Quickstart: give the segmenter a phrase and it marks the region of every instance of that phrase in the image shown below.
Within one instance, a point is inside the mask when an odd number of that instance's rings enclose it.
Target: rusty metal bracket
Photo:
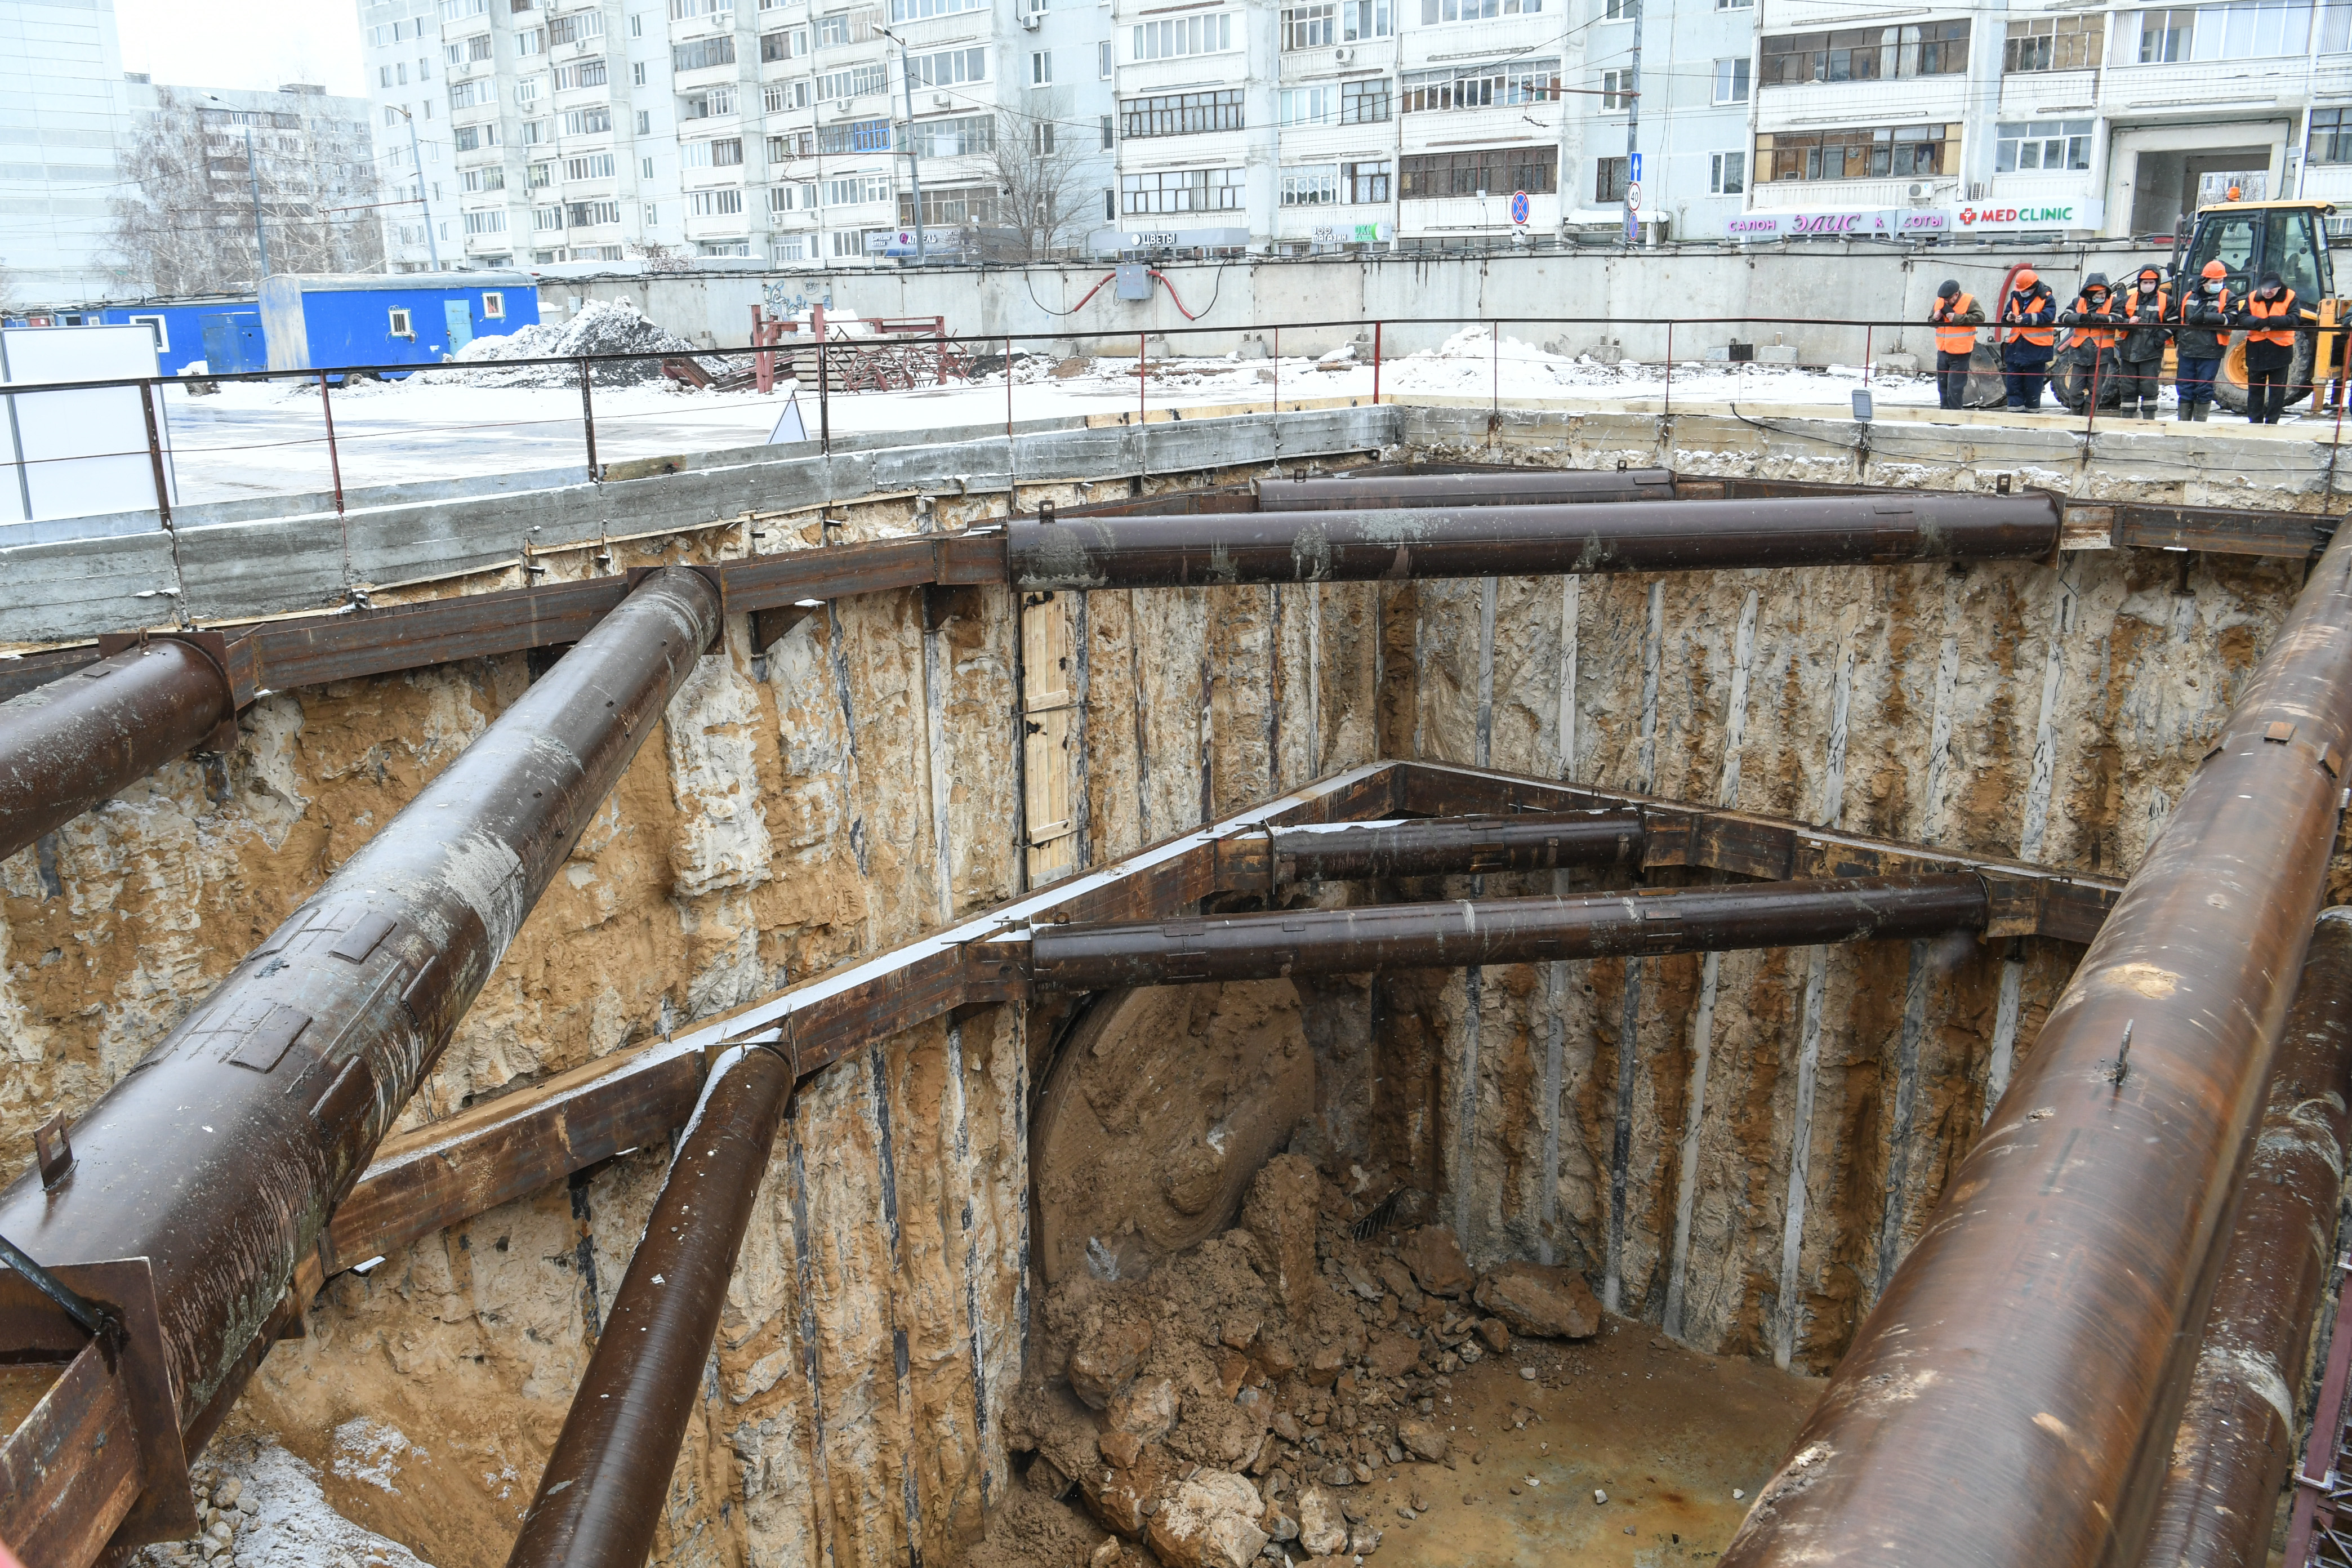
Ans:
[[[223,632],[198,631],[148,631],[100,634],[96,641],[100,660],[155,641],[174,641],[194,649],[218,671],[230,694],[233,712],[195,748],[198,752],[226,753],[235,751],[238,732],[235,716],[257,697],[256,679],[257,660],[247,637],[231,641]]]

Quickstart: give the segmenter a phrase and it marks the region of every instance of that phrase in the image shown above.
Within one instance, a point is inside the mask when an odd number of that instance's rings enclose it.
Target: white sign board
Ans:
[[[1986,203],[1964,205],[1956,212],[1956,232],[1964,233],[2009,230],[2097,229],[2104,224],[2104,201],[2066,197],[2059,200],[2039,199],[2028,204]]]
[[[1946,236],[1953,231],[1953,215],[1947,209],[1908,207],[1849,210],[1799,209],[1782,212],[1759,212],[1738,215],[1727,221],[1727,234],[1735,239],[1843,238],[1916,239]]]
[[[148,405],[139,386],[31,394],[18,389],[36,384],[157,376],[156,336],[146,324],[13,328],[0,331],[0,382],[10,390],[0,397],[5,429],[0,432],[0,522],[156,510],[156,459],[150,447]],[[150,393],[166,490],[176,496],[163,396],[159,389]]]

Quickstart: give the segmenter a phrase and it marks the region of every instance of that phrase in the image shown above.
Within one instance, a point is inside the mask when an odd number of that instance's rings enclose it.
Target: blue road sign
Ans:
[[[1524,226],[1529,222],[1531,204],[1528,193],[1522,190],[1515,192],[1510,199],[1509,211],[1510,220],[1516,225]]]

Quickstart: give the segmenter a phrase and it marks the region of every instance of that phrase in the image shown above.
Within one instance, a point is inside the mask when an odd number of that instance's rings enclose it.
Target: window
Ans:
[[[1629,110],[1635,91],[1631,69],[1612,69],[1602,71],[1600,97],[1600,108],[1602,112],[1622,112]]]
[[[985,47],[970,47],[909,58],[906,63],[915,87],[935,89],[986,80],[986,51]]]
[[[153,336],[158,352],[168,353],[170,346],[166,319],[160,315],[132,315],[128,318],[128,324],[143,324],[149,327]]]
[[[816,45],[821,47],[842,47],[850,43],[850,18],[845,13],[818,17],[814,23]]]
[[[814,133],[809,131],[769,135],[767,139],[767,158],[772,164],[812,156],[814,151]]]
[[[843,259],[865,257],[866,251],[863,232],[853,231],[835,231],[831,237],[831,250],[835,258]]]
[[[1112,79],[1114,72],[1113,46],[1108,39],[1098,43],[1098,75],[1100,79],[1108,80]]]
[[[1117,205],[1117,192],[1106,188],[1103,192],[1103,217],[1105,222],[1114,222],[1118,216]]]
[[[634,14],[629,18],[629,37],[641,38],[644,35],[644,14]]]
[[[1620,156],[1596,159],[1595,205],[1604,205],[1622,203],[1628,194],[1629,177],[1629,157]]]
[[[771,258],[774,261],[796,261],[807,258],[805,255],[806,239],[800,235],[774,239],[771,244]]]
[[[1121,175],[1121,210],[1127,215],[1150,215],[1205,211],[1242,211],[1244,207],[1244,170],[1237,168],[1171,171]]]
[[[1542,11],[1543,0],[1421,0],[1421,16],[1423,26],[1447,22],[1483,20],[1507,15],[1534,15]],[[1617,19],[1621,4],[1630,5],[1631,0],[1607,0],[1609,19]]]
[[[926,187],[922,195],[922,223],[926,227],[952,228],[967,225],[993,226],[998,220],[999,188],[990,184],[961,186]],[[902,192],[898,198],[899,226],[911,226],[915,220],[914,202],[910,195]]]
[[[505,189],[505,171],[502,167],[491,166],[487,168],[466,170],[460,175],[461,190],[467,192],[497,191]]]
[[[797,183],[773,186],[768,192],[769,211],[777,213],[815,208],[818,205],[816,184],[808,183]]]
[[[1100,118],[1099,127],[1100,138],[1099,148],[1103,151],[1114,150],[1115,144],[1115,121],[1113,116],[1106,115]]]
[[[615,168],[614,156],[611,152],[567,158],[563,163],[563,177],[567,182],[597,179],[609,179],[614,177]]]
[[[1935,176],[1946,173],[1948,125],[1932,124],[1887,128],[1859,128],[1815,132],[1759,134],[1755,142],[1754,178],[1759,184],[1769,181]]]
[[[1284,126],[1303,125],[1324,125],[1336,123],[1339,110],[1339,84],[1284,89],[1278,94],[1279,123]]]
[[[673,47],[673,68],[679,72],[732,65],[736,58],[734,37],[730,35],[720,36],[675,44]]]
[[[563,227],[563,214],[562,206],[540,206],[534,208],[534,228],[541,231],[560,230]]]
[[[892,23],[987,8],[987,0],[890,0],[889,13]]]
[[[393,308],[388,310],[388,332],[391,336],[411,338],[415,336],[409,310],[403,308]]]
[[[648,75],[646,63],[642,61],[632,62],[632,83],[636,86],[645,86],[648,84]]]
[[[494,84],[478,80],[469,80],[465,82],[453,84],[446,89],[449,106],[454,110],[460,110],[475,106],[483,101],[486,95],[482,89],[487,87],[491,88],[494,94]]]
[[[1333,164],[1285,167],[1280,174],[1280,205],[1286,207],[1336,205],[1338,198],[1338,168]]]
[[[1405,73],[1402,79],[1403,112],[1482,108],[1554,100],[1559,95],[1559,58],[1555,57]]]
[[[807,57],[810,53],[807,30],[803,28],[793,28],[762,35],[761,38],[761,59],[762,63],[772,63]]]
[[[564,133],[569,136],[590,135],[609,133],[611,127],[611,113],[609,105],[597,105],[566,111],[562,117]]]
[[[562,91],[604,85],[609,79],[607,62],[601,57],[556,67],[553,75],[555,90]]]
[[[1391,36],[1393,29],[1391,0],[1340,0],[1339,10],[1342,42],[1349,42]]]
[[[986,115],[973,115],[917,121],[912,131],[913,149],[919,157],[945,157],[990,153],[995,147],[993,117]]]
[[[651,110],[640,110],[635,111],[635,134],[642,136],[651,134]]]
[[[716,140],[688,141],[680,143],[680,166],[687,169],[740,166],[743,163],[742,140],[739,137]]]
[[[552,19],[545,26],[550,45],[562,45],[577,43],[602,37],[604,31],[604,16],[601,11],[584,11]]]
[[[2352,112],[2343,108],[2314,109],[2311,113],[2309,162],[2315,163],[2352,163]]]
[[[1756,0],[1715,0],[1715,9],[1719,10],[1741,9],[1751,8]]]
[[[1749,100],[1751,62],[1747,57],[1717,60],[1715,67],[1713,102],[1718,105],[1743,103]]]
[[[679,100],[679,117],[684,120],[696,120],[731,115],[739,110],[738,89],[733,85],[719,85],[682,96]]]
[[[502,320],[505,316],[503,295],[500,291],[485,291],[481,298],[482,312],[485,320]]]
[[[1867,27],[1766,38],[1764,43],[1763,79],[1769,85],[1881,79],[1960,73],[1966,70],[1969,24],[1965,19],[1912,25]]]
[[[1735,151],[1710,154],[1710,195],[1735,195],[1744,192],[1746,158],[1744,152]]]
[[[891,121],[884,119],[870,119],[820,127],[817,133],[819,153],[828,154],[891,151]]]
[[[868,174],[845,176],[826,181],[823,185],[823,204],[827,206],[853,205],[888,201],[892,196],[890,177],[886,174]]]
[[[379,67],[380,76],[380,88],[388,89],[393,86],[393,68],[389,64]]]
[[[1553,194],[1557,189],[1557,147],[1520,146],[1403,156],[1399,163],[1399,195],[1408,199],[1429,199],[1504,194],[1523,190],[1532,194]]]
[[[854,67],[823,75],[817,79],[816,96],[821,100],[845,100],[860,96],[887,94],[888,88],[886,67],[880,64]]]
[[[1331,47],[1335,42],[1338,28],[1335,2],[1285,8],[1280,14],[1280,47],[1286,51]]]
[[[769,83],[763,89],[763,106],[766,111],[772,113],[792,109],[810,107],[813,101],[813,85],[806,78],[788,81]]]
[[[406,85],[409,79],[408,68],[405,62],[400,62],[395,65],[396,79],[397,85]]]
[[[568,226],[576,227],[618,223],[620,219],[618,202],[611,200],[572,202],[565,204],[564,210]]]
[[[1033,89],[1052,85],[1054,79],[1051,50],[1031,52],[1030,58],[1029,84]]]
[[[711,216],[738,215],[743,211],[742,190],[728,187],[717,189],[689,192],[687,196],[689,216]]]
[[[461,20],[487,14],[488,0],[440,0],[439,14],[443,23]]]
[[[669,0],[668,15],[671,21],[685,21],[707,15],[717,16],[732,12],[734,0]]]
[[[474,126],[453,127],[453,138],[455,152],[463,153],[479,150],[481,127]]]
[[[1361,161],[1340,164],[1340,185],[1344,200],[1353,204],[1385,203],[1391,198],[1391,163],[1386,159],[1374,161]]]
[[[2168,63],[2242,58],[2304,54],[2309,42],[2311,12],[2307,0],[2231,0],[2231,4],[2142,11],[2138,63]]]
[[[1042,120],[1033,122],[1032,129],[1033,153],[1040,157],[1049,157],[1056,152],[1056,127],[1054,121]]]
[[[1633,20],[1639,18],[1638,0],[1605,0],[1604,19],[1612,21],[1621,20]]]
[[[462,215],[464,231],[468,237],[487,234],[504,233],[506,228],[506,214],[503,209],[466,213]]]
[[[1392,110],[1391,81],[1387,77],[1346,82],[1341,89],[1341,123],[1357,124],[1384,122],[1391,119]]]
[[[525,121],[522,124],[522,144],[527,145],[541,144],[552,140],[553,121],[545,119]]]
[[[545,89],[545,78],[532,77],[517,80],[514,84],[513,98],[518,108],[524,108],[536,103]]]
[[[2101,64],[2105,17],[2103,14],[2039,18],[2008,23],[2002,69],[2007,73],[2092,68]]]
[[[1244,129],[1243,92],[1237,89],[1216,91],[1166,95],[1124,100],[1121,105],[1120,136],[1130,139]]]
[[[540,188],[547,186],[552,182],[552,163],[541,162],[527,164],[527,185],[531,188]]]
[[[2095,121],[2081,120],[2000,123],[1996,129],[1996,173],[2050,170],[2085,171],[2091,168],[2090,154]]]
[[[1220,12],[1136,25],[1132,30],[1132,58],[1140,61],[1224,51],[1233,48],[1232,12]]]

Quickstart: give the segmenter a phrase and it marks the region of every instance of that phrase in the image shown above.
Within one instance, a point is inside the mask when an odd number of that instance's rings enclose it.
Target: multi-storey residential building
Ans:
[[[913,184],[922,181],[921,223],[941,250],[979,232],[1033,221],[1042,201],[1052,229],[1090,218],[1109,136],[1110,100],[1097,10],[1022,0],[1019,11],[954,0],[373,0],[361,16],[388,178],[415,202],[386,223],[395,266],[534,264],[669,255],[833,263],[904,250],[897,237],[918,223]]]
[[[0,0],[0,262],[11,291],[23,302],[90,300],[121,291],[111,255],[111,201],[121,177],[116,153],[128,139],[130,113],[112,7],[85,0]]]

